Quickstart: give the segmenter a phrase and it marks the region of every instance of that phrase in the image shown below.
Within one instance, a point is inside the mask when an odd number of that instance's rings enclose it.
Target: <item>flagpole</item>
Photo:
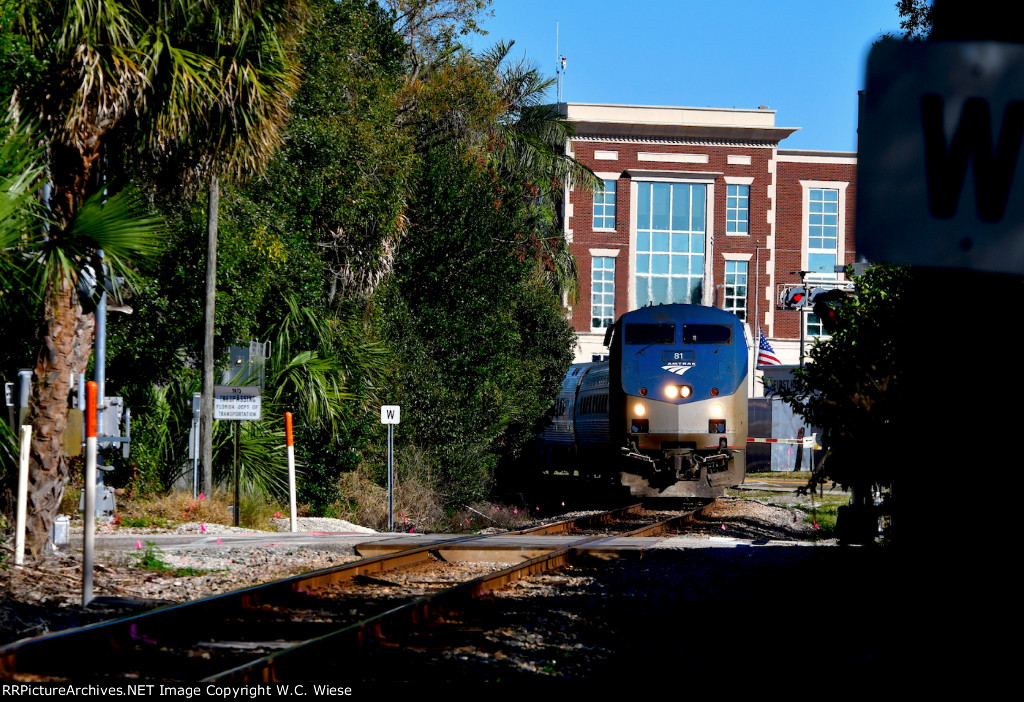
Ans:
[[[754,251],[754,322],[758,327],[758,349],[754,357],[756,360],[761,354],[761,299],[761,247],[755,244]],[[758,365],[755,359],[754,368],[754,378],[751,379],[751,397],[754,397],[754,391],[756,387],[758,371]],[[764,391],[762,390],[760,395],[764,396]],[[764,382],[760,386],[764,388]]]

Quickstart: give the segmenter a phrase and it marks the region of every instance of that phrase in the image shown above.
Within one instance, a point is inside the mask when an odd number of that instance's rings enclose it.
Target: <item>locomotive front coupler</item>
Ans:
[[[677,480],[697,480],[700,476],[700,465],[697,461],[695,455],[691,449],[678,449],[664,452],[666,465],[674,474]]]
[[[698,455],[696,458],[708,473],[720,472],[728,469],[729,463],[733,457],[729,451],[725,453],[721,453],[702,456]]]
[[[726,463],[733,457],[729,454],[720,453],[704,456],[698,455],[694,458],[700,463],[705,464],[719,462]]]

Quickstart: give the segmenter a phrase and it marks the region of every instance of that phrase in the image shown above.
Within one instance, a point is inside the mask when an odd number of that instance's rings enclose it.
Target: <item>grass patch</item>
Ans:
[[[745,474],[745,479],[750,480],[779,479],[809,480],[812,474],[807,471],[771,471],[769,472],[757,472],[753,473],[749,472]]]
[[[232,524],[226,494],[203,495],[203,499],[193,499],[189,492],[172,492],[165,495],[118,501],[115,520],[119,525],[140,527],[171,528],[179,524],[189,522],[203,522],[221,524]]]
[[[447,517],[441,505],[441,499],[427,481],[416,475],[407,475],[397,482],[394,493],[394,517],[396,530],[422,532],[445,531]],[[339,518],[381,531],[387,528],[388,504],[387,489],[376,484],[360,471],[353,471],[343,475],[340,482],[341,501],[336,509]]]
[[[212,495],[203,494],[201,499],[193,499],[189,492],[172,492],[164,495],[118,501],[115,521],[119,526],[142,528],[173,528],[183,523],[197,522],[215,524],[234,525],[231,509],[233,502],[233,493],[219,490]],[[273,531],[272,520],[275,514],[287,510],[273,500],[242,493],[240,508],[240,526],[267,531]]]
[[[202,575],[210,571],[202,570],[190,567],[173,567],[164,561],[162,550],[155,546],[153,542],[148,541],[145,550],[135,556],[136,561],[133,567],[174,576],[191,576]]]
[[[452,514],[449,525],[448,530],[454,532],[475,533],[484,529],[491,528],[510,530],[522,528],[538,519],[539,515],[524,507],[513,505],[503,505],[491,503],[486,503],[466,507]]]
[[[117,520],[117,524],[122,527],[139,528],[155,528],[168,529],[174,526],[170,521],[158,516],[143,515],[125,516],[118,515]]]
[[[849,497],[842,495],[826,495],[821,497],[817,497],[805,503],[795,506],[805,512],[804,522],[818,525],[819,538],[827,539],[837,537],[836,526],[839,507],[849,505]]]
[[[268,497],[261,495],[250,495],[243,493],[240,497],[240,524],[248,528],[264,531],[276,531],[272,521],[275,514],[288,514],[288,508]]]

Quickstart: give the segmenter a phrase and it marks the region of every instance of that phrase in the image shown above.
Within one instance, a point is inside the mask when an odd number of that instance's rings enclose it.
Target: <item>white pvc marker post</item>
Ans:
[[[87,606],[92,599],[93,591],[93,568],[95,517],[95,502],[97,467],[97,402],[98,384],[94,381],[88,381],[86,395],[86,458],[84,476],[83,552],[82,607]]]
[[[393,426],[400,423],[400,406],[381,406],[381,423],[387,425],[388,432],[387,445],[388,502],[388,531],[394,531],[394,477],[393,454]]]
[[[290,508],[290,529],[292,533],[297,532],[296,482],[294,455],[293,428],[293,416],[291,412],[285,412],[285,418],[287,449],[288,472]]]
[[[31,426],[23,425],[21,431],[19,470],[17,493],[15,551],[15,565],[22,565],[24,561],[25,537],[27,510],[27,493],[28,481]]]

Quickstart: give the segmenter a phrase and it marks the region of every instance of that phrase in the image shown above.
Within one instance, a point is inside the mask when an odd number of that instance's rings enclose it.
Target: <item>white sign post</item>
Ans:
[[[983,41],[885,41],[876,45],[870,53],[859,129],[857,215],[857,249],[871,261],[1014,274],[1024,273],[1024,165],[1020,164],[1024,129],[1024,44]]]
[[[288,473],[289,493],[290,530],[292,533],[297,532],[297,513],[296,480],[294,453],[293,422],[293,416],[291,412],[286,412],[285,417]]]
[[[387,465],[388,487],[388,531],[394,531],[394,477],[393,454],[393,426],[400,423],[400,406],[381,406],[381,423],[387,425]]]
[[[19,472],[17,490],[15,554],[15,565],[23,565],[24,561],[27,503],[28,480],[30,451],[31,425],[21,425],[21,432]]]

